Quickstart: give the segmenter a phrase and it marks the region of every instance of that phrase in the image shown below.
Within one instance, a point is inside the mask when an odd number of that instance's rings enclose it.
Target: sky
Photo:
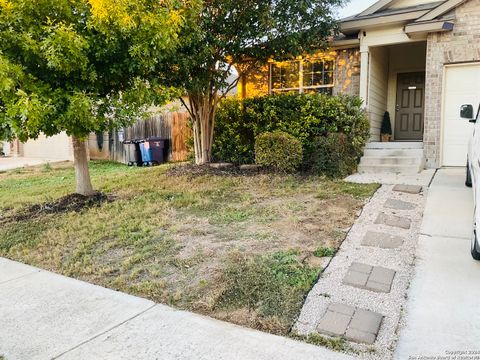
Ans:
[[[361,12],[376,2],[378,1],[376,0],[350,0],[350,2],[345,6],[338,11],[339,18],[344,18],[350,16],[355,15]]]

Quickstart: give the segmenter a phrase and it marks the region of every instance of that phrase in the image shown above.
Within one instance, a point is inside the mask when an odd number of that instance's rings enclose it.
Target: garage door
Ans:
[[[468,65],[450,66],[446,67],[443,118],[444,124],[443,128],[442,161],[443,166],[465,166],[467,160],[468,142],[473,130],[473,125],[464,119],[460,118],[460,107],[464,104],[472,104],[476,110],[480,102],[480,64]]]
[[[23,157],[57,160],[72,160],[72,151],[69,137],[64,133],[62,133],[56,136],[48,137],[41,134],[37,140],[30,140],[23,144]]]

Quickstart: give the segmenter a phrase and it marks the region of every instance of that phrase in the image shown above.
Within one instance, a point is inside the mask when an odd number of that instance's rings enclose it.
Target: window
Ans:
[[[286,91],[313,92],[332,93],[332,89],[334,84],[334,60],[313,59],[273,63],[270,68],[270,92]]]
[[[290,90],[299,88],[300,74],[300,62],[296,61],[291,61],[287,62],[284,62],[272,64],[271,76],[272,78],[272,89],[277,90]]]

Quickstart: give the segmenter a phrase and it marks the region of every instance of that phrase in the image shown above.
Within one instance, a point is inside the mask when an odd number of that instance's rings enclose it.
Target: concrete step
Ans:
[[[366,145],[366,149],[424,149],[423,142],[388,142],[382,143],[384,142],[371,142]]]
[[[419,165],[419,166],[423,164],[423,158],[421,157],[393,156],[387,156],[389,157],[382,156],[376,157],[378,156],[364,156],[361,160],[360,164],[365,165]]]
[[[361,174],[368,173],[383,173],[406,174],[418,174],[423,170],[424,166],[422,165],[391,165],[387,164],[373,165],[368,165],[360,164],[357,171]]]
[[[415,157],[424,158],[424,149],[372,149],[366,148],[364,151],[364,156],[369,157]]]

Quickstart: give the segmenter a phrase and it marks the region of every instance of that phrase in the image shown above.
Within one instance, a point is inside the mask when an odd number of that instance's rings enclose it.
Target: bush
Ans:
[[[268,132],[258,135],[255,141],[255,159],[257,164],[286,172],[293,172],[299,168],[302,163],[303,155],[302,143],[293,136],[281,131],[277,131],[273,132]]]
[[[238,164],[253,163],[255,159],[255,140],[258,135],[266,132],[281,131],[289,134],[300,140],[305,151],[314,148],[318,138],[332,134],[343,133],[351,147],[356,162],[369,136],[369,122],[362,108],[362,102],[359,98],[345,95],[333,96],[322,94],[309,94],[285,93],[280,94],[242,100],[234,99],[225,100],[218,109],[216,127],[213,148],[213,157],[215,161],[230,162]],[[309,158],[311,153],[304,151],[304,170],[310,170],[311,162]]]
[[[349,142],[347,137],[343,134],[329,134],[328,136],[322,137],[318,137],[311,142],[308,151],[307,166],[314,174],[323,174],[329,177],[334,178],[345,177],[355,172],[358,162],[358,156],[353,145]]]

